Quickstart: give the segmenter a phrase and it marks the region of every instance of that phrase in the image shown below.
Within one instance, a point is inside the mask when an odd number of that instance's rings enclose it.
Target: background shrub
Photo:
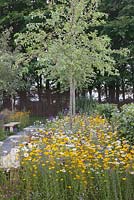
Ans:
[[[120,137],[122,138],[123,137],[130,141],[129,142],[134,144],[134,104],[132,103],[133,104],[128,104],[124,105],[121,109],[121,112],[115,115],[113,115],[113,118],[117,126],[117,128],[119,132]]]
[[[107,104],[97,104],[94,112],[99,115],[103,117],[108,119],[110,121],[112,116],[113,116],[114,113],[118,113],[119,111],[117,107],[118,106],[114,104],[110,104],[106,103]]]
[[[25,112],[19,111],[20,112],[15,112],[11,114],[10,119],[10,121],[19,121],[21,123],[21,127],[23,128],[27,126],[28,124],[29,126],[29,121],[30,113],[29,112]]]
[[[4,124],[9,122],[10,120],[9,121],[12,112],[10,110],[6,109],[5,109],[1,111],[0,114],[0,141],[1,141],[7,138],[7,136],[11,135],[11,133],[6,131],[4,131],[3,126]]]
[[[0,114],[0,118],[1,124],[3,121],[3,124],[9,122],[10,118],[10,117],[12,113],[10,110],[6,109],[5,109],[1,111]]]
[[[98,115],[108,119],[109,121],[114,113],[118,113],[119,111],[117,107],[117,105],[113,104],[105,103],[107,104],[100,104],[95,101],[96,100],[85,98],[87,97],[81,97],[76,100],[76,111],[81,114],[86,113],[84,114],[93,115]]]

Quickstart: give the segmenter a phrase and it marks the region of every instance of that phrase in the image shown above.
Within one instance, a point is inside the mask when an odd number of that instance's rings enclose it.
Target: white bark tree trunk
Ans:
[[[74,117],[76,112],[75,105],[75,80],[73,78],[73,101],[72,99],[73,103],[72,102],[73,106],[73,111],[72,112]]]
[[[70,113],[69,111],[70,114],[70,129],[72,129],[72,124],[73,110],[73,81],[71,76],[70,81],[70,106],[69,104],[70,108],[69,107]]]
[[[72,76],[70,79],[70,128],[72,129],[73,120],[73,116],[75,116],[75,81]]]
[[[11,102],[12,112],[14,112],[14,98],[12,94],[11,95]]]

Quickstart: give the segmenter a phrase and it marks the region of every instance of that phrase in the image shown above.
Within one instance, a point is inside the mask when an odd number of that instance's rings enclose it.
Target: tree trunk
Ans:
[[[131,67],[132,75],[132,87],[133,99],[134,101],[134,65],[132,63]]]
[[[42,93],[42,77],[41,74],[38,78],[37,76],[37,84],[38,94],[39,100],[41,103]]]
[[[58,82],[57,85],[57,91],[60,92],[61,86],[60,82]]]
[[[81,92],[81,96],[84,97],[86,96],[86,92],[84,88]]]
[[[69,107],[70,113],[70,128],[72,131],[72,124],[73,110],[73,81],[71,76],[70,81],[70,106],[69,104],[70,109]]]
[[[3,92],[3,106],[2,106],[5,110],[5,108],[10,109],[11,109],[11,98],[9,97],[12,97],[5,92]]]
[[[92,90],[89,90],[90,99],[92,99]]]
[[[117,80],[116,85],[116,100],[118,104],[119,102],[119,95],[120,91],[119,82]]]
[[[133,95],[133,101],[134,99],[134,83],[133,85],[132,91]]]
[[[73,80],[73,91],[72,89],[73,95],[73,100],[72,98],[73,104],[73,108],[72,113],[74,117],[76,112],[75,105],[75,80]]]
[[[114,103],[115,101],[115,83],[113,81],[110,86],[109,84],[109,95],[110,103]]]
[[[14,112],[14,97],[11,93],[11,102],[12,112]]]
[[[48,108],[50,106],[51,96],[50,86],[49,79],[47,79],[46,82],[46,96]]]
[[[49,90],[50,88],[49,79],[47,79],[46,82],[46,90]]]
[[[108,89],[106,83],[104,86],[104,90],[106,98],[106,101],[108,101]]]
[[[101,86],[99,84],[97,88],[98,94],[98,102],[101,103]]]
[[[123,101],[125,101],[125,84],[123,78],[122,80],[122,91]]]
[[[70,79],[70,127],[72,130],[73,118],[75,115],[75,111],[76,113],[75,108],[75,84],[76,84],[74,79],[73,78],[72,76]]]
[[[90,86],[88,86],[88,90],[90,99],[92,99],[92,89],[94,89]]]
[[[24,90],[23,92],[22,90],[18,92],[18,94],[20,98],[20,106],[19,110],[21,110],[25,111],[26,110],[27,102],[27,92]]]

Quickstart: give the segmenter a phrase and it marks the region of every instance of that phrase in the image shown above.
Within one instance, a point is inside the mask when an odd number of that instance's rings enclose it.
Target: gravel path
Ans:
[[[0,168],[3,168],[8,169],[13,167],[14,168],[19,167],[20,164],[18,159],[17,158],[18,154],[19,144],[26,143],[28,142],[29,138],[30,135],[34,135],[38,133],[38,129],[40,129],[38,126],[38,128],[34,126],[30,126],[25,128],[21,131],[17,133],[14,135],[10,136],[5,140],[2,142],[0,142]]]

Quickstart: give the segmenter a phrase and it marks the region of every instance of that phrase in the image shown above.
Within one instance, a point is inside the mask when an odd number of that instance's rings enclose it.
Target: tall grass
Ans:
[[[134,147],[129,145],[125,139],[122,143],[118,140],[118,135],[116,132],[112,132],[109,123],[104,119],[98,116],[96,117],[88,117],[84,115],[77,115],[74,120],[77,128],[75,128],[73,133],[68,132],[63,130],[67,125],[69,119],[67,116],[63,119],[50,123],[45,131],[40,131],[40,138],[34,138],[27,146],[21,145],[21,150],[20,155],[22,159],[20,168],[16,169],[11,169],[8,171],[0,170],[0,199],[5,200],[82,200],[134,200]],[[92,136],[96,135],[96,139]]]
[[[76,99],[76,111],[81,114],[85,113],[88,114],[88,115],[93,113],[95,108],[96,108],[97,102],[95,100],[84,97],[80,97]]]
[[[55,170],[41,169],[37,171],[36,176],[29,171],[27,167],[27,169],[20,169],[15,171],[13,170],[7,173],[1,171],[0,176],[0,199],[3,200],[78,200],[134,200],[134,179],[132,175],[126,173],[121,175],[118,170],[112,171],[107,171],[103,174],[95,174],[94,172],[91,174],[87,174],[87,182],[85,186],[81,180],[77,180],[69,173],[61,173],[57,174]]]

